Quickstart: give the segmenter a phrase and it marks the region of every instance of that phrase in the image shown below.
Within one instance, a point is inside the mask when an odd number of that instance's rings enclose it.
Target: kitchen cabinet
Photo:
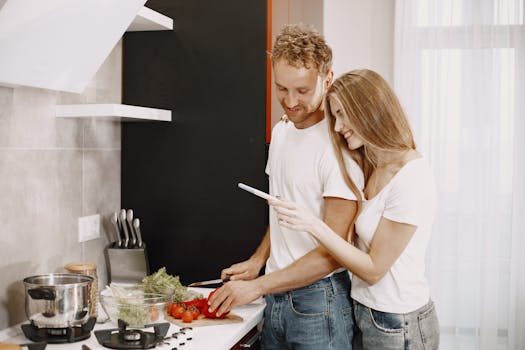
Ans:
[[[233,350],[244,350],[248,348],[251,350],[258,350],[261,348],[260,339],[260,332],[258,328],[259,327],[254,327],[238,342],[230,349]]]

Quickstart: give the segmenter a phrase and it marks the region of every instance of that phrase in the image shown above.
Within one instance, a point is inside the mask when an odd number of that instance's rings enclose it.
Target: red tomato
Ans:
[[[171,308],[173,307],[174,303],[169,303],[171,304],[167,304],[166,308],[166,312],[169,314],[171,314]]]
[[[190,310],[186,310],[182,315],[182,317],[181,317],[183,322],[188,323],[192,322],[194,318],[192,312]]]
[[[168,314],[171,315],[172,315],[174,311],[177,306],[177,304],[176,303],[172,303],[172,305],[171,303],[167,309]]]
[[[207,306],[203,308],[202,313],[205,317],[210,318],[216,318],[221,319],[226,317],[229,313],[229,311],[220,315],[221,316],[217,316],[216,313],[218,309],[212,312],[209,312],[209,305],[205,305]],[[216,291],[218,289],[215,289],[209,294],[208,299],[209,300]]]
[[[175,304],[175,307],[171,309],[171,314],[174,318],[179,319],[181,318],[186,309],[182,304]]]
[[[193,319],[197,319],[197,318],[200,314],[201,313],[199,309],[194,305],[193,305],[188,308],[188,309],[191,313],[193,317]]]

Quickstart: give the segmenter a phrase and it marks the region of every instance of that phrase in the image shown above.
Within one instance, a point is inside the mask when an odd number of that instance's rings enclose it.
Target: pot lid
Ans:
[[[96,270],[96,264],[88,262],[73,262],[64,266],[64,268],[70,272],[78,273],[82,273],[91,272],[95,270]]]

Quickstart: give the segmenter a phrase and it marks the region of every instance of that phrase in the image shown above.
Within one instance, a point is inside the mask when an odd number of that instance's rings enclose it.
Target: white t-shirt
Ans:
[[[269,176],[269,182],[270,194],[277,195],[298,203],[307,208],[318,217],[322,219],[323,205],[323,197],[336,197],[356,201],[356,197],[344,181],[329,135],[327,118],[306,129],[297,129],[292,122],[280,122],[273,127],[266,172]],[[270,231],[270,254],[266,266],[266,274],[284,268],[313,249],[318,247],[319,243],[307,232],[292,231],[282,227],[278,224],[274,209],[270,207],[269,211]],[[352,177],[358,188],[363,188],[364,180],[361,168],[350,158],[347,162]]]
[[[430,296],[428,284],[425,275],[425,254],[431,232],[435,211],[436,192],[434,179],[431,169],[424,158],[418,158],[408,162],[398,171],[387,185],[374,197],[363,202],[363,209],[356,221],[357,245],[359,249],[369,253],[370,245],[381,217],[397,222],[409,224],[417,226],[416,231],[405,249],[384,277],[374,285],[370,285],[354,274],[351,294],[353,298],[362,304],[378,311],[397,313],[407,313],[415,310],[427,303]]]

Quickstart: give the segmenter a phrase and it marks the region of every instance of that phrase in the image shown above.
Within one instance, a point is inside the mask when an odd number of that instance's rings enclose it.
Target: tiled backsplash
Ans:
[[[121,123],[90,119],[70,119],[54,118],[54,107],[58,104],[101,103],[121,103],[122,45],[120,41],[81,95],[26,87],[0,87],[0,330],[25,321],[23,278],[38,274],[57,272],[66,272],[62,267],[67,263],[75,261],[88,261],[96,263],[98,267],[99,284],[103,286],[107,280],[103,249],[108,242],[106,232],[112,229],[108,220],[110,213],[120,208]],[[101,238],[78,244],[78,217],[99,213],[102,217]]]

